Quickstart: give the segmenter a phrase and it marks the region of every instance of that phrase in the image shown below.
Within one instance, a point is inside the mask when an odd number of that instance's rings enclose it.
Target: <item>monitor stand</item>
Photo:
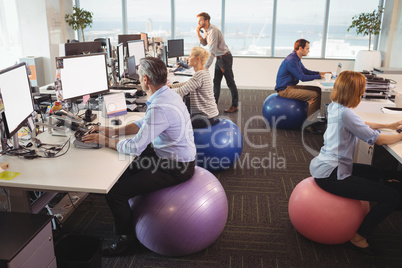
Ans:
[[[88,108],[85,112],[85,115],[83,119],[86,122],[90,122],[94,121],[97,117],[97,115],[92,113],[92,110]]]
[[[19,148],[19,141],[18,132],[16,133],[12,136],[13,150],[18,150]]]

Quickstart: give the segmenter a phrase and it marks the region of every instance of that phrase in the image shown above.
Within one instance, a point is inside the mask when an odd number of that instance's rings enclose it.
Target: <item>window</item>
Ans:
[[[84,31],[85,41],[92,41],[96,38],[110,38],[112,45],[117,46],[117,36],[122,33],[122,11],[121,0],[80,0],[80,7],[88,11],[93,12],[93,23],[92,27],[87,27]]]
[[[20,36],[19,21],[19,17],[17,12],[16,1],[0,0],[0,65],[0,70],[11,66],[18,62],[22,55],[22,48]]]
[[[310,51],[309,56],[316,57],[320,57],[321,55],[322,38],[324,26],[325,5],[326,1],[318,0],[305,1],[293,0],[279,0],[277,4],[277,14],[276,31],[274,56],[279,57],[288,55],[293,49],[294,44],[297,39],[304,38],[310,42]]]
[[[199,46],[199,41],[196,34],[195,30],[198,25],[198,20],[196,16],[201,12],[205,12],[209,14],[211,18],[210,23],[216,26],[220,29],[221,27],[221,19],[222,15],[221,10],[222,10],[221,1],[213,0],[205,0],[202,2],[202,6],[196,3],[190,5],[188,0],[175,0],[175,34],[174,39],[184,39],[184,44],[185,54],[189,54],[191,48],[195,46]]]
[[[329,24],[328,31],[328,36],[326,46],[326,53],[325,57],[330,58],[338,57],[347,58],[354,58],[359,50],[368,50],[368,36],[356,35],[355,29],[351,29],[350,32],[347,32],[348,27],[351,25],[353,16],[357,15],[363,12],[372,12],[378,8],[378,0],[357,0],[353,1],[347,0],[339,0],[335,1],[331,1],[330,6]],[[372,44],[374,39],[372,35]]]
[[[171,37],[171,6],[170,1],[164,0],[155,0],[151,1],[147,0],[127,0],[127,17],[128,29],[127,34],[133,34],[135,33],[144,32],[148,34],[148,37],[161,37],[165,40]]]
[[[242,0],[232,0],[226,4],[225,33],[225,40],[230,49],[232,54],[237,55],[250,55],[271,56],[272,25],[273,11],[273,0],[250,0],[246,1]],[[246,10],[248,16],[244,16]]]

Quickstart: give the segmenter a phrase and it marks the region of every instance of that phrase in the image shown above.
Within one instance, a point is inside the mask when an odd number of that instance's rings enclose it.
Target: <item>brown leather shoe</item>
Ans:
[[[237,112],[238,111],[238,107],[231,106],[230,108],[224,110],[224,112],[229,113]]]

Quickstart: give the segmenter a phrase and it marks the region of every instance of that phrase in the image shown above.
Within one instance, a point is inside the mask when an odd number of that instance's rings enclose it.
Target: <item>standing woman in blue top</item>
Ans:
[[[320,151],[319,155],[312,160],[310,166],[310,171],[316,182],[322,189],[333,194],[353,199],[369,201],[375,203],[354,236],[350,241],[351,247],[364,253],[372,255],[377,254],[369,245],[366,239],[377,225],[389,215],[399,203],[400,197],[397,191],[381,183],[381,171],[373,166],[353,163],[353,156],[357,140],[361,139],[371,145],[375,144],[382,145],[395,143],[402,140],[402,133],[394,135],[384,135],[375,129],[382,128],[397,129],[402,127],[402,120],[391,124],[381,124],[365,122],[350,109],[358,105],[365,90],[366,79],[361,73],[346,71],[340,74],[335,83],[331,96],[332,102],[328,108],[328,126],[324,136],[324,144]]]

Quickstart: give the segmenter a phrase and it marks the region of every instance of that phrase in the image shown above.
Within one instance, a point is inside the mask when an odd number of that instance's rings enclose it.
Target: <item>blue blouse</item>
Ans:
[[[324,144],[320,151],[319,155],[312,160],[310,164],[310,172],[314,178],[325,178],[329,177],[333,170],[338,166],[337,175],[337,179],[342,180],[351,175],[353,166],[353,157],[358,138],[372,145],[376,142],[380,132],[372,129],[355,113],[351,109],[340,104],[332,102],[328,108],[328,124],[327,129],[324,135]]]

